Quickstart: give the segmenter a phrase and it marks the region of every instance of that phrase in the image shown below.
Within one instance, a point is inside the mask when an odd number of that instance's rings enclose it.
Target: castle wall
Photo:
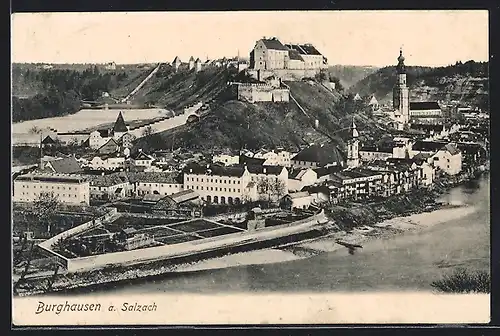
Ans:
[[[238,84],[238,100],[247,101],[251,103],[258,102],[289,102],[289,90],[287,89],[275,88],[271,85],[267,84]]]
[[[252,77],[258,80],[263,80],[270,76],[275,75],[284,81],[299,81],[305,78],[313,78],[316,74],[320,73],[321,69],[281,69],[267,70],[263,70],[249,69],[248,72]]]

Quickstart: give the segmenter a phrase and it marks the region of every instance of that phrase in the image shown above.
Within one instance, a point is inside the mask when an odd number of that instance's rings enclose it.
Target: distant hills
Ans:
[[[488,67],[488,62],[479,62],[469,61],[464,63],[458,62],[456,64],[444,67],[429,67],[407,66],[407,80],[410,91],[410,99],[415,101],[436,100],[450,101],[454,100],[467,105],[477,106],[488,111],[489,78]],[[390,102],[392,99],[392,90],[396,80],[396,71],[394,66],[390,66],[379,69],[375,72],[365,77],[349,88],[349,92],[353,94],[359,93],[362,96],[371,96],[373,93],[379,102]]]
[[[343,88],[347,89],[369,75],[376,72],[380,68],[372,66],[364,66],[342,65],[333,65],[328,68],[329,75],[334,77],[338,79],[340,83]]]

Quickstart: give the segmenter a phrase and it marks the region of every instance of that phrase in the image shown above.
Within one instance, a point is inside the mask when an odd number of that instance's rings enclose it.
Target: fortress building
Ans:
[[[271,38],[263,38],[257,41],[254,48],[250,53],[250,62],[249,73],[259,80],[274,74],[283,79],[300,79],[306,77],[312,77],[323,69],[328,68],[328,60],[311,44],[283,44],[277,37]]]

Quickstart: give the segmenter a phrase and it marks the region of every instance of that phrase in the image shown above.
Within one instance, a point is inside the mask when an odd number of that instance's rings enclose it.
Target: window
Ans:
[[[210,187],[210,190],[213,191],[213,187]]]
[[[219,188],[215,187],[215,191],[218,191],[218,189]]]
[[[210,179],[210,182],[213,183],[213,179]]]
[[[197,191],[199,189],[197,185],[196,188]]]
[[[201,182],[204,182],[203,178],[201,178]]]
[[[196,182],[200,181],[198,180],[200,179],[196,178]]]
[[[203,190],[203,186],[201,186],[201,190]]]
[[[227,188],[224,188],[224,192],[228,191],[227,190]]]

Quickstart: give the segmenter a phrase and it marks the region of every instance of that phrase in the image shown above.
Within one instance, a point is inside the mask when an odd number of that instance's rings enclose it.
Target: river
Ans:
[[[165,275],[160,277],[113,285],[95,291],[92,293],[125,294],[150,294],[167,292],[205,293],[238,292],[306,292],[387,291],[399,291],[432,290],[430,283],[458,267],[480,270],[489,270],[490,262],[490,176],[483,176],[478,180],[452,189],[441,198],[446,201],[464,203],[474,206],[476,211],[460,219],[442,223],[417,231],[408,232],[386,239],[371,240],[352,255],[345,249],[327,252],[309,258],[292,260],[269,264],[239,266],[235,267]]]

